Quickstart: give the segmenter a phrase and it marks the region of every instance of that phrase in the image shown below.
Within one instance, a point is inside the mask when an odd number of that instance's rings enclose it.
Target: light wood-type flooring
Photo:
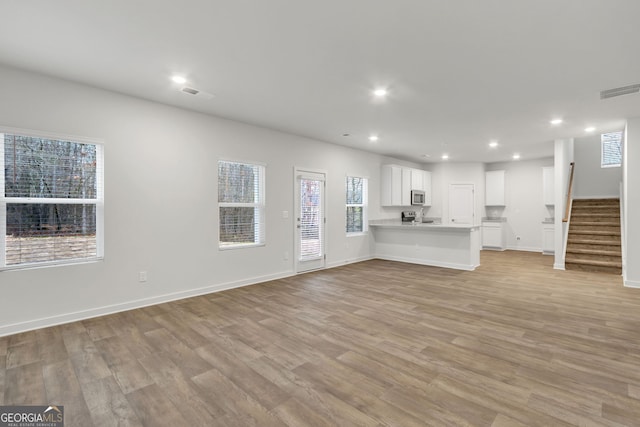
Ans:
[[[552,270],[552,258],[531,252],[482,252],[482,267],[469,272],[375,260],[60,326],[0,338],[0,404],[64,404],[67,426],[397,426],[640,426],[640,290],[624,288],[619,275]]]

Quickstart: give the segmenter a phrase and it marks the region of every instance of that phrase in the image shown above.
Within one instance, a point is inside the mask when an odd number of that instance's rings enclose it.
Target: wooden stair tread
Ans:
[[[598,266],[590,264],[565,263],[565,269],[571,271],[581,271],[591,273],[599,273],[608,274],[621,275],[622,271],[621,267],[602,266]]]
[[[569,239],[566,246],[573,245],[580,245],[603,246],[611,246],[620,247],[620,240],[604,240],[582,239]]]
[[[621,268],[623,263],[617,261],[613,261],[591,260],[586,260],[575,258],[566,258],[564,263],[570,263],[586,265],[591,265],[605,267],[610,267]]]
[[[588,235],[594,235],[607,236],[605,235],[619,236],[621,235],[620,231],[611,231],[589,230],[573,230],[569,229],[569,235],[573,234]]]
[[[622,262],[621,257],[620,205],[619,199],[613,198],[606,199],[579,199],[573,200],[565,258],[565,266],[570,269],[598,272],[621,273]]]
[[[621,250],[608,250],[594,249],[590,249],[570,248],[568,247],[566,252],[576,254],[584,254],[597,255],[617,257],[621,257]]]
[[[573,199],[573,203],[576,204],[596,204],[600,205],[605,204],[619,204],[619,198],[606,198],[598,199],[600,198],[597,198],[593,199]]]
[[[576,212],[571,214],[573,215],[571,216],[580,217],[596,217],[601,218],[599,217],[606,218],[610,217],[613,218],[619,218],[620,216],[619,212],[612,213],[592,212]]]
[[[620,225],[618,220],[618,222],[606,221],[586,221],[580,220],[578,221],[573,221],[572,220],[571,225],[592,226],[600,226],[615,227],[619,227]]]
[[[619,202],[588,202],[583,202],[575,201],[575,199],[572,205],[574,206],[587,207],[585,206],[604,207],[610,207],[619,206]]]

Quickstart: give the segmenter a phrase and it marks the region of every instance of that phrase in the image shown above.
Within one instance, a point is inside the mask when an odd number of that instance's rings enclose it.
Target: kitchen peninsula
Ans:
[[[454,225],[413,222],[404,222],[391,219],[387,220],[373,220],[369,222],[374,242],[374,257],[382,259],[463,270],[473,270],[480,265],[480,252],[481,242],[479,225],[459,224]]]

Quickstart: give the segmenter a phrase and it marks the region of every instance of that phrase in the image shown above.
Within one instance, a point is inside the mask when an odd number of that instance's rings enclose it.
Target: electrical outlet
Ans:
[[[289,212],[285,210],[286,211],[282,211],[282,218],[285,219],[289,218]]]
[[[139,274],[139,282],[144,283],[142,282],[147,282],[148,276],[146,271],[140,271]]]

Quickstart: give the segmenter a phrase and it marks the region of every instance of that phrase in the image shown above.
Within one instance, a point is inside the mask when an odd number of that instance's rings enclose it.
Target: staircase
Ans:
[[[572,205],[571,215],[565,260],[565,269],[570,270],[580,270],[596,272],[604,272],[618,274],[622,274],[620,217],[620,204],[619,199],[575,199]]]

